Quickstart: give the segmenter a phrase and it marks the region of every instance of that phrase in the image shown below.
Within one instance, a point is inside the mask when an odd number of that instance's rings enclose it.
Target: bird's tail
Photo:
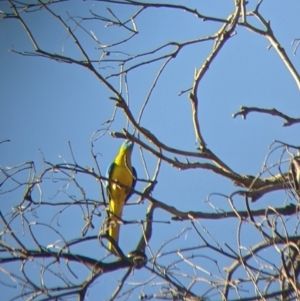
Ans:
[[[109,232],[108,232],[110,237],[114,239],[116,243],[118,243],[120,227],[120,219],[122,215],[122,212],[123,206],[118,205],[117,207],[116,204],[116,203],[111,200],[110,202],[109,209],[111,213],[110,215],[110,219]],[[114,252],[114,250],[113,246],[109,241],[108,245],[108,249],[113,252]]]
[[[114,239],[117,244],[118,242],[120,226],[118,222],[118,219],[114,217],[111,217],[109,231],[109,236]],[[113,252],[114,250],[112,243],[109,242],[108,245],[108,249]]]

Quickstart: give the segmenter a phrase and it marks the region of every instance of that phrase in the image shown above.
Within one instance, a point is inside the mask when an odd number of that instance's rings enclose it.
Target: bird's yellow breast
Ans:
[[[111,176],[111,180],[115,181],[117,182],[111,182],[110,185],[110,191],[111,197],[114,201],[118,200],[118,202],[123,203],[124,203],[127,196],[130,191],[130,187],[132,186],[133,180],[132,173],[127,166],[121,166],[116,164],[112,172]],[[121,185],[117,184],[120,183]]]
[[[110,190],[109,188],[110,195],[109,210],[113,212],[118,216],[122,211],[122,209],[133,182],[132,173],[129,169],[129,166],[124,166],[116,164],[115,165],[111,174],[111,180],[115,181],[117,182],[111,182],[110,185]]]

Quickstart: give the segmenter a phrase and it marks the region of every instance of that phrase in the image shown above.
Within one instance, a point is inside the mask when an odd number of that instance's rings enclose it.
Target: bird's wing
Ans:
[[[132,167],[132,172],[133,180],[131,188],[134,189],[137,181],[137,175],[136,171],[134,167]],[[125,204],[129,198],[130,198],[133,193],[132,189],[128,194],[125,200]]]
[[[115,166],[115,163],[114,162],[112,163],[108,166],[106,174],[106,178],[110,179],[111,177],[111,175]],[[105,181],[106,192],[107,194],[108,199],[112,198],[111,197],[110,192],[110,187],[111,183],[109,181]]]

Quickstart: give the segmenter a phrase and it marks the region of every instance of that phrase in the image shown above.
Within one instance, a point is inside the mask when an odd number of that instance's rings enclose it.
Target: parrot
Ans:
[[[116,181],[115,182],[107,181],[106,184],[106,189],[108,200],[110,221],[115,221],[110,223],[110,226],[108,232],[109,236],[113,238],[116,243],[118,243],[120,225],[118,222],[122,215],[122,211],[125,204],[132,194],[132,189],[134,189],[136,182],[137,176],[135,168],[131,164],[131,156],[133,147],[133,143],[129,140],[125,140],[121,146],[119,151],[113,162],[108,166],[106,177],[110,180]],[[109,241],[108,248],[111,252],[115,252],[113,246]],[[117,183],[118,181],[122,186]]]

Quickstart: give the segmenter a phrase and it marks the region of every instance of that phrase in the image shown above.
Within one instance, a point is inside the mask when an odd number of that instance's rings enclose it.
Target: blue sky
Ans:
[[[114,110],[114,102],[108,98],[113,96],[91,72],[79,66],[61,63],[38,57],[25,57],[9,50],[33,52],[33,48],[21,25],[14,19],[0,22],[0,129],[0,142],[9,139],[10,143],[1,143],[0,148],[0,166],[5,167],[31,161],[35,162],[38,174],[43,167],[41,151],[47,161],[58,163],[71,160],[69,140],[77,162],[83,166],[95,166],[90,151],[90,140],[94,132],[105,128],[105,122],[111,118]],[[299,91],[295,82],[274,49],[267,50],[269,43],[264,37],[256,35],[243,27],[238,27],[236,35],[230,39],[213,63],[200,85],[199,92],[199,117],[202,133],[210,149],[239,174],[258,175],[269,148],[274,139],[300,146],[299,125],[284,128],[280,118],[250,113],[246,121],[239,117],[232,119],[232,114],[238,111],[240,106],[254,106],[266,108],[275,108],[292,117],[297,117],[299,113]],[[186,93],[178,97],[179,92],[191,87],[195,68],[199,69],[212,47],[211,41],[184,48],[167,66],[151,96],[140,125],[147,128],[164,143],[172,147],[188,151],[196,151],[196,144],[191,117],[191,105]],[[120,46],[120,54],[112,52],[108,59],[124,58],[128,55],[152,49],[171,41],[181,42],[209,35],[217,31],[221,25],[202,21],[178,10],[169,14],[167,9],[150,9],[136,18],[139,34],[127,44]],[[184,211],[215,212],[206,200],[211,193],[231,194],[236,189],[230,181],[205,170],[178,171],[163,161],[153,197]],[[270,20],[275,35],[285,49],[294,66],[299,70],[299,54],[293,55],[292,40],[300,37],[300,3],[296,1],[269,1],[262,2],[261,14]],[[63,28],[46,13],[42,11],[23,15],[42,49],[78,59],[83,57]],[[160,61],[128,73],[129,93],[132,112],[137,117],[151,85],[161,65]],[[108,133],[95,143],[95,151],[99,153],[98,162],[103,174],[117,152],[122,140],[112,138]],[[232,11],[234,1],[182,1],[203,14],[224,18]],[[55,10],[65,17],[67,11],[72,15],[88,15],[88,8],[96,12],[109,15],[105,8],[108,4],[88,1],[84,2],[69,2],[56,6]],[[60,229],[68,239],[79,237],[83,224],[80,211],[67,210],[59,216]],[[190,222],[168,224],[155,224],[151,246],[156,252],[162,243],[181,232],[184,227],[190,227]],[[236,225],[232,220],[219,221],[201,221],[209,230],[211,234],[223,243],[228,233],[233,234],[225,240],[235,245]],[[116,41],[127,34],[120,29],[86,22],[85,27],[94,33],[102,44]],[[126,225],[121,232],[120,244],[126,253],[134,248],[141,234],[139,225]],[[98,45],[77,28],[75,32],[91,57],[98,60],[103,52],[97,49]],[[145,218],[148,202],[140,205],[127,206],[124,211],[125,220],[137,220]],[[0,198],[0,210],[7,216],[13,206],[17,205],[25,190],[19,189],[11,200],[6,194]],[[271,194],[252,207],[263,208],[268,205],[278,206],[289,200],[283,192],[278,192],[276,202]],[[88,179],[81,179],[89,197],[96,199],[100,197],[98,184]],[[55,196],[56,186],[43,182],[45,191],[44,200],[63,201],[63,194]],[[139,150],[136,146],[133,155],[133,163],[141,180],[146,178]],[[119,109],[110,130],[121,132],[126,125],[126,120]],[[117,64],[108,62],[99,64],[99,73],[106,75],[117,72]],[[112,9],[123,19],[128,18],[135,9],[113,5]],[[212,203],[225,210],[231,209],[225,199],[214,195]],[[39,211],[41,219],[46,222],[55,220],[55,211]],[[170,222],[170,215],[158,209],[155,215],[157,221]],[[172,249],[194,240],[195,236],[186,234]],[[103,221],[104,211],[95,221],[96,228],[88,234],[96,235]],[[151,175],[154,171],[156,159],[145,153]],[[99,288],[108,281],[113,289],[115,283],[112,275],[107,275],[108,280],[99,279]],[[45,245],[52,243],[56,236],[43,237],[43,229],[37,231],[45,241]],[[79,246],[76,251],[89,255],[88,248]],[[115,76],[110,81],[118,90],[119,80]],[[8,11],[7,2],[0,2],[0,10]],[[279,150],[272,159],[276,163],[281,154]],[[137,189],[142,190],[145,184],[139,182]],[[133,278],[139,279],[141,272],[136,272]],[[260,239],[253,234],[253,242]],[[249,6],[254,5],[255,1],[250,1]]]

